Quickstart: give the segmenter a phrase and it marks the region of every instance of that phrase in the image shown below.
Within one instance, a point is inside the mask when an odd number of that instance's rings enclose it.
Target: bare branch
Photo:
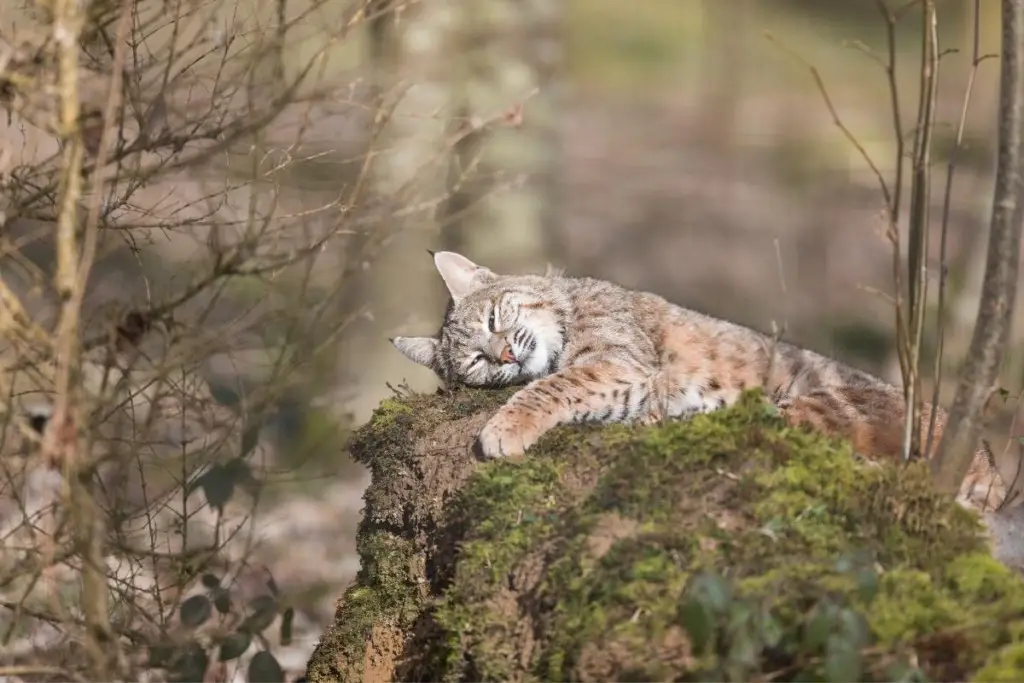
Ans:
[[[947,248],[949,223],[954,175],[963,145],[963,138],[969,109],[979,66],[983,61],[996,57],[990,54],[980,55],[980,0],[973,0],[972,58],[953,147],[947,164],[943,203],[940,239],[939,280],[936,309],[937,313],[936,333],[937,345],[934,367],[933,388],[931,404],[938,405],[943,374],[942,369],[944,355],[946,310],[946,291],[948,276]],[[928,426],[924,452],[931,453],[936,424],[937,411],[932,411]]]
[[[921,416],[920,356],[927,302],[927,263],[930,209],[931,153],[938,87],[939,50],[936,8],[933,0],[924,0],[922,11],[922,45],[920,95],[914,142],[908,253],[907,257],[908,283],[906,315],[902,317],[908,318],[909,335],[903,339],[907,361],[903,376],[906,411],[903,441],[903,459],[908,460],[921,452],[920,420]]]

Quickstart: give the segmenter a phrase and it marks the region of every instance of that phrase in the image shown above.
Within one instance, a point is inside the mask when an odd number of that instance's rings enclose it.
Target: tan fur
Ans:
[[[897,458],[902,449],[904,406],[902,391],[867,373],[745,327],[679,307],[654,294],[632,291],[602,280],[566,277],[549,269],[548,274],[500,276],[454,252],[435,253],[435,263],[453,298],[438,337],[396,337],[393,342],[406,356],[433,369],[445,382],[482,386],[525,384],[485,426],[478,443],[485,458],[523,454],[543,433],[560,424],[578,422],[651,422],[686,417],[732,405],[745,389],[761,387],[788,421],[849,439],[858,453],[870,458]],[[985,449],[977,450],[959,499],[975,507],[992,507],[1005,497],[1003,484]],[[946,412],[938,410],[930,458],[945,426]],[[925,425],[932,409],[926,406]]]

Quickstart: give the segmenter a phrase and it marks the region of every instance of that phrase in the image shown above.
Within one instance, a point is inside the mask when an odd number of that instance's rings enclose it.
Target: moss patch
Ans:
[[[774,680],[887,680],[907,675],[942,680],[1023,678],[1024,582],[989,555],[977,516],[932,491],[926,466],[873,465],[854,457],[846,445],[785,425],[757,394],[750,394],[734,408],[659,427],[560,428],[543,437],[524,460],[477,463],[471,452],[475,435],[510,393],[463,390],[432,396],[416,396],[386,401],[353,441],[352,454],[374,471],[360,536],[361,573],[339,604],[338,618],[309,663],[310,680],[359,680],[379,646],[381,629],[391,629],[393,659],[385,677],[404,680],[748,680],[769,676]]]

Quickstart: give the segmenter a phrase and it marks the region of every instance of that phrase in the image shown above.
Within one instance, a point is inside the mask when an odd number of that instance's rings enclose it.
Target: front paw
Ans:
[[[486,459],[492,459],[504,457],[514,457],[523,455],[530,444],[526,441],[522,428],[511,424],[499,413],[490,419],[481,432],[477,442],[477,448],[480,455]]]

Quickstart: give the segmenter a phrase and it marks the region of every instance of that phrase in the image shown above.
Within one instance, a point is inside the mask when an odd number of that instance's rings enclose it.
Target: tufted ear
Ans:
[[[403,337],[399,336],[391,339],[392,344],[404,355],[411,360],[432,369],[434,368],[438,344],[438,340],[430,337]]]
[[[457,302],[461,299],[475,290],[493,280],[496,276],[492,271],[475,263],[458,253],[442,251],[433,255],[436,268],[444,281],[453,300]]]

